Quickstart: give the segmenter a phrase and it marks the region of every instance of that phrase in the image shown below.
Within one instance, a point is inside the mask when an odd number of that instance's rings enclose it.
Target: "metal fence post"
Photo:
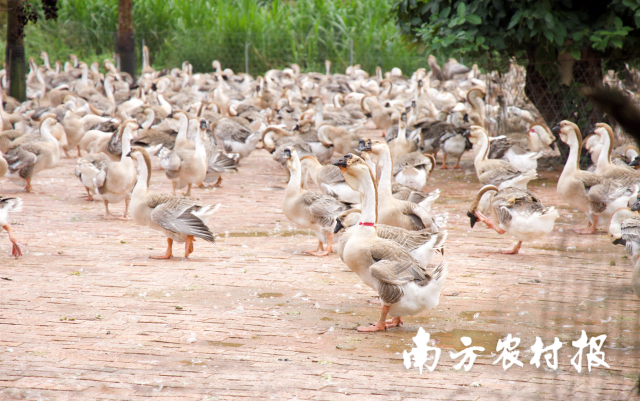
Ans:
[[[353,66],[353,39],[351,36],[350,41],[350,66]]]
[[[249,74],[249,51],[248,53],[249,46],[249,42],[245,42],[245,73],[248,74]]]

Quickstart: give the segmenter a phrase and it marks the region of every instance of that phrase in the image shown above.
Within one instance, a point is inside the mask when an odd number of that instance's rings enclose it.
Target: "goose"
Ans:
[[[450,128],[439,137],[439,146],[443,151],[443,159],[441,169],[448,169],[446,162],[448,156],[456,158],[456,163],[453,167],[453,169],[460,169],[459,163],[464,152],[472,148],[470,141],[464,136],[465,128],[449,127]]]
[[[77,148],[78,152],[78,157],[80,157],[81,153],[79,144],[84,134],[95,125],[109,121],[111,117],[104,117],[89,113],[81,116],[73,110],[68,110],[61,123],[66,134],[67,144],[64,150],[67,152],[72,149]]]
[[[404,248],[419,262],[426,267],[435,255],[436,251],[442,251],[447,235],[447,231],[442,231],[434,233],[427,229],[419,231],[413,231],[391,226],[376,224],[376,234],[380,238],[396,242]],[[361,219],[361,209],[350,209],[339,214],[336,220],[336,226],[334,230],[334,234],[340,233],[338,253],[342,261],[344,246],[350,237],[352,230]]]
[[[56,167],[59,162],[60,154],[58,141],[51,135],[51,127],[56,123],[56,119],[55,115],[47,115],[40,121],[40,131],[41,139],[26,142],[10,150],[3,156],[9,165],[9,172],[6,176],[13,182],[18,185],[25,185],[26,192],[32,192],[33,190],[31,183],[32,178],[39,172],[45,169],[50,169]]]
[[[539,238],[550,233],[553,229],[555,222],[559,215],[554,207],[546,208],[542,205],[541,200],[538,196],[527,190],[513,187],[504,188],[500,190],[495,185],[485,185],[478,193],[467,214],[470,219],[472,229],[477,221],[482,221],[490,228],[501,234],[507,233],[515,237],[518,241],[512,250],[500,250],[500,254],[517,254],[523,242]],[[490,206],[491,218],[487,218],[477,209],[482,196],[491,191]]]
[[[196,143],[195,150],[187,149],[175,149],[164,157],[160,159],[160,165],[165,171],[166,176],[172,183],[173,191],[173,195],[176,196],[176,189],[188,187],[187,191],[184,195],[191,196],[191,188],[193,184],[197,185],[203,182],[206,177],[208,164],[205,146],[207,122],[203,119],[200,119],[199,128],[196,138]]]
[[[13,233],[12,227],[9,222],[9,213],[18,212],[22,210],[23,202],[21,198],[10,198],[0,197],[0,226],[8,233],[12,246],[12,250],[11,255],[17,259],[18,257],[22,256],[22,246]]]
[[[633,270],[631,283],[633,291],[636,297],[640,298],[640,217],[638,217],[637,211],[640,210],[640,201],[637,201],[628,212],[634,212],[634,215],[625,218],[618,227],[620,231],[620,238],[613,242],[616,244],[621,244],[625,246],[628,253],[634,262],[634,266]]]
[[[110,135],[98,135],[96,140],[89,144],[90,153],[99,153],[101,152],[105,154],[113,161],[120,161],[122,157],[122,139],[124,136],[125,131],[127,131],[127,138],[133,138],[135,134],[134,131],[138,129],[139,126],[135,119],[128,119],[123,121],[115,132]]]
[[[76,176],[84,186],[87,193],[87,201],[94,201],[93,197],[96,193],[96,186],[94,180],[100,172],[105,169],[107,165],[111,162],[110,158],[105,154],[101,152],[99,153],[90,153],[78,159],[75,171]]]
[[[392,182],[393,178],[392,173],[393,166],[390,151],[386,142],[377,140],[366,140],[360,143],[359,150],[362,152],[370,152],[378,158],[377,164],[381,167],[380,177],[377,190],[378,196],[378,222],[384,224],[411,230],[422,230],[426,228],[437,232],[440,227],[444,226],[448,214],[446,213],[431,217],[426,209],[417,204],[411,202],[398,200],[393,196],[392,189]]]
[[[327,124],[323,124],[318,128],[317,135],[319,140],[324,146],[328,147],[332,146],[335,152],[340,154],[344,154],[356,152],[360,138],[355,132],[348,131],[341,127],[337,127]]]
[[[589,222],[585,229],[579,229],[573,230],[580,234],[592,234],[596,232],[600,214],[610,215],[621,207],[627,206],[629,199],[633,196],[633,192],[629,193],[630,188],[622,187],[603,177],[591,172],[580,170],[579,165],[582,142],[582,138],[578,127],[570,121],[564,120],[553,127],[552,131],[558,134],[561,140],[570,147],[570,152],[557,185],[557,192],[561,199],[572,207],[586,213]]]
[[[356,191],[350,188],[344,181],[344,179],[338,167],[331,165],[322,165],[314,155],[305,155],[300,158],[303,181],[303,188],[305,188],[309,176],[319,189],[326,195],[328,195],[342,202],[352,204],[360,204],[360,194]]]
[[[609,222],[608,230],[610,235],[614,238],[613,244],[616,245],[620,244],[625,245],[625,240],[622,239],[622,227],[623,223],[628,219],[633,219],[637,220],[637,223],[640,223],[640,214],[637,213],[637,211],[633,211],[628,207],[622,207],[615,211],[611,216]],[[640,254],[640,246],[637,250],[636,257]]]
[[[213,133],[217,143],[228,153],[238,153],[241,159],[249,155],[256,147],[261,138],[261,134],[252,132],[250,128],[243,125],[236,120],[229,118],[220,118],[213,129]]]
[[[107,163],[101,163],[102,168],[98,172],[93,180],[97,194],[102,197],[105,208],[104,219],[115,219],[128,220],[128,213],[131,194],[137,179],[136,168],[130,155],[131,147],[131,126],[137,126],[137,122],[130,120],[124,130],[122,136],[122,142],[121,157],[120,161],[107,161],[104,157],[98,156],[102,161]],[[124,200],[125,204],[125,210],[122,217],[117,217],[111,214],[108,208],[109,204],[117,203]],[[97,168],[97,165],[91,164]]]
[[[283,200],[282,209],[286,217],[298,226],[311,229],[319,240],[318,247],[315,251],[306,251],[305,253],[315,256],[327,256],[333,252],[332,247],[333,231],[336,223],[335,216],[349,208],[346,204],[337,200],[330,196],[313,193],[302,188],[302,170],[297,151],[294,147],[285,147],[284,152],[284,157],[290,172],[290,177]],[[323,243],[327,244],[326,249],[323,248]]]
[[[614,138],[614,133],[610,126],[604,123],[597,123],[594,132],[601,137],[602,148],[596,166],[595,173],[603,177],[625,186],[640,185],[640,173],[637,171],[626,166],[619,166],[612,163],[611,159],[612,145]]]
[[[435,158],[431,155],[424,155],[419,152],[413,152],[404,155],[398,158],[394,158],[395,161],[393,169],[394,181],[417,191],[422,191],[425,186],[428,179],[435,166]]]
[[[412,202],[429,211],[435,201],[440,195],[440,190],[438,189],[426,194],[404,185],[397,182],[392,183],[392,193],[393,197],[399,200]],[[377,180],[377,167],[375,162],[371,158],[369,152],[362,152],[361,156],[370,168],[374,180]],[[362,149],[371,146],[370,139],[362,139],[359,143],[359,149]],[[401,172],[404,163],[402,160],[394,165],[394,173]],[[432,161],[434,161],[433,156],[429,155],[424,157],[430,157]]]
[[[534,169],[524,173],[508,162],[503,160],[487,159],[487,155],[489,148],[489,141],[485,129],[477,125],[472,125],[464,134],[474,146],[475,157],[474,164],[479,181],[483,185],[494,185],[501,189],[508,187],[514,187],[526,190],[528,182],[533,179],[537,178],[537,173]]]
[[[406,113],[402,113],[400,121],[398,127],[398,134],[396,138],[391,141],[388,141],[391,152],[392,158],[395,160],[417,150],[417,145],[415,142],[408,139],[406,131],[407,129],[407,117]]]
[[[207,225],[208,220],[218,209],[220,205],[210,206],[191,199],[179,197],[167,194],[153,193],[148,190],[151,176],[151,160],[146,151],[140,147],[133,147],[130,156],[138,161],[137,174],[137,181],[132,193],[131,202],[131,214],[134,222],[161,232],[167,237],[167,249],[164,255],[156,256],[150,256],[151,259],[169,259],[173,257],[172,250],[173,242],[185,243],[185,259],[194,251],[193,243],[196,237],[212,243],[214,242],[214,236]]]
[[[403,324],[401,317],[419,313],[426,309],[435,308],[439,302],[439,297],[448,272],[447,264],[443,262],[434,267],[431,271],[412,256],[410,252],[398,243],[378,237],[376,223],[377,211],[375,187],[369,167],[362,158],[349,154],[333,163],[340,168],[348,184],[359,191],[363,198],[363,206],[360,221],[351,230],[350,237],[342,248],[343,262],[360,277],[363,283],[376,290],[381,300],[381,317],[374,325],[357,327],[357,331],[366,332],[380,331]],[[386,320],[387,315],[392,317],[391,322]]]
[[[304,140],[309,146],[312,152],[318,159],[319,163],[325,163],[330,159],[334,152],[334,148],[333,144],[329,145],[325,145],[318,137],[318,131],[310,126],[313,124],[307,120],[299,122],[293,127],[292,132]]]

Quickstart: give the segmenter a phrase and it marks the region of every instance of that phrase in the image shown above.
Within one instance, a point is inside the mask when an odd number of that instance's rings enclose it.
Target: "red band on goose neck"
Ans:
[[[360,222],[359,225],[370,226],[374,226],[374,223],[366,222],[362,223],[364,222]]]

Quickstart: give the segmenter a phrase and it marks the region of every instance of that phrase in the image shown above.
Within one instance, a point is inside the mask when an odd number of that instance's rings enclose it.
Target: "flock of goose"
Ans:
[[[215,239],[206,223],[219,207],[194,201],[189,195],[205,185],[220,186],[226,173],[236,171],[252,150],[265,148],[289,175],[282,205],[284,215],[296,225],[313,231],[318,239],[317,249],[306,252],[317,257],[332,254],[333,236],[339,233],[338,253],[341,260],[381,297],[381,319],[371,326],[359,327],[359,331],[375,331],[402,324],[401,318],[436,306],[448,271],[447,262],[431,263],[436,256],[444,258],[447,214],[430,214],[441,190],[424,191],[441,153],[440,169],[458,168],[463,153],[471,150],[478,179],[481,186],[467,212],[472,228],[479,220],[500,234],[507,233],[518,240],[514,248],[499,252],[517,255],[523,243],[550,234],[559,215],[554,207],[544,207],[541,198],[526,188],[529,181],[537,178],[537,159],[551,152],[556,136],[533,111],[515,107],[499,110],[486,103],[486,76],[451,59],[442,66],[430,55],[430,72],[420,68],[407,78],[397,67],[383,75],[379,67],[371,77],[358,66],[348,67],[345,74],[332,73],[328,60],[325,73],[302,73],[296,64],[282,70],[271,70],[256,79],[246,74],[237,74],[213,61],[214,73],[193,73],[188,61],[179,68],[154,71],[145,46],[141,75],[136,81],[109,60],[88,66],[73,55],[64,65],[57,60],[52,68],[46,53],[42,51],[43,66],[31,59],[26,103],[5,96],[1,102],[0,174],[32,193],[32,178],[42,170],[57,167],[61,156],[77,153],[76,175],[90,200],[102,200],[106,219],[128,219],[161,232],[167,237],[167,251],[155,259],[172,258],[174,242],[185,243],[185,258],[193,252],[195,237],[211,242]],[[630,146],[614,148],[614,131],[602,122],[584,142],[577,125],[564,120],[552,129],[571,149],[556,190],[565,203],[587,214],[588,227],[577,232],[588,234],[603,226],[636,260],[640,258],[639,173],[628,165],[640,165],[639,149]],[[23,207],[20,198],[1,198],[0,224],[8,232],[14,257],[22,256],[22,247],[9,225],[9,214]],[[173,194],[153,193],[149,187],[152,171],[166,175],[173,185]],[[497,113],[525,130],[492,137]],[[583,145],[591,153],[594,171],[580,171],[579,162]],[[633,289],[640,298],[640,261],[633,272]],[[108,206],[124,202],[124,215],[114,217]],[[370,128],[384,131],[383,141],[365,137]],[[187,188],[182,197],[175,191]]]

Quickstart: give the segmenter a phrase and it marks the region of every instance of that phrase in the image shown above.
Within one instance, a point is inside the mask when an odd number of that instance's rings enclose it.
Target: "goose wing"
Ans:
[[[328,165],[322,167],[318,173],[318,180],[323,183],[331,185],[332,184],[336,184],[344,182],[344,178],[338,166]]]
[[[336,216],[342,212],[347,210],[350,208],[345,204],[337,200],[330,196],[307,192],[298,198],[298,201],[307,207],[309,212],[312,216],[314,222],[322,226],[329,227],[334,225]]]
[[[12,163],[9,165],[9,169],[14,171],[26,167],[32,166],[37,162],[38,156],[41,152],[41,148],[39,147],[37,143],[25,143],[4,155],[4,157],[8,163]]]
[[[514,165],[502,160],[485,160],[478,172],[479,181],[484,185],[498,185],[503,182],[514,178],[522,174]]]
[[[404,294],[402,285],[412,281],[418,281],[420,285],[427,285],[431,277],[427,271],[401,246],[390,241],[382,240],[367,249],[370,257],[374,262],[370,267],[370,272],[373,277],[380,281],[378,288],[378,293],[385,304],[392,304],[398,302]]]
[[[212,233],[208,227],[200,218],[192,213],[197,211],[203,206],[199,202],[188,199],[162,194],[156,194],[149,197],[146,205],[153,209],[150,216],[153,221],[168,231],[176,233],[182,233],[188,235],[192,235],[210,242],[214,242],[214,238]]]

